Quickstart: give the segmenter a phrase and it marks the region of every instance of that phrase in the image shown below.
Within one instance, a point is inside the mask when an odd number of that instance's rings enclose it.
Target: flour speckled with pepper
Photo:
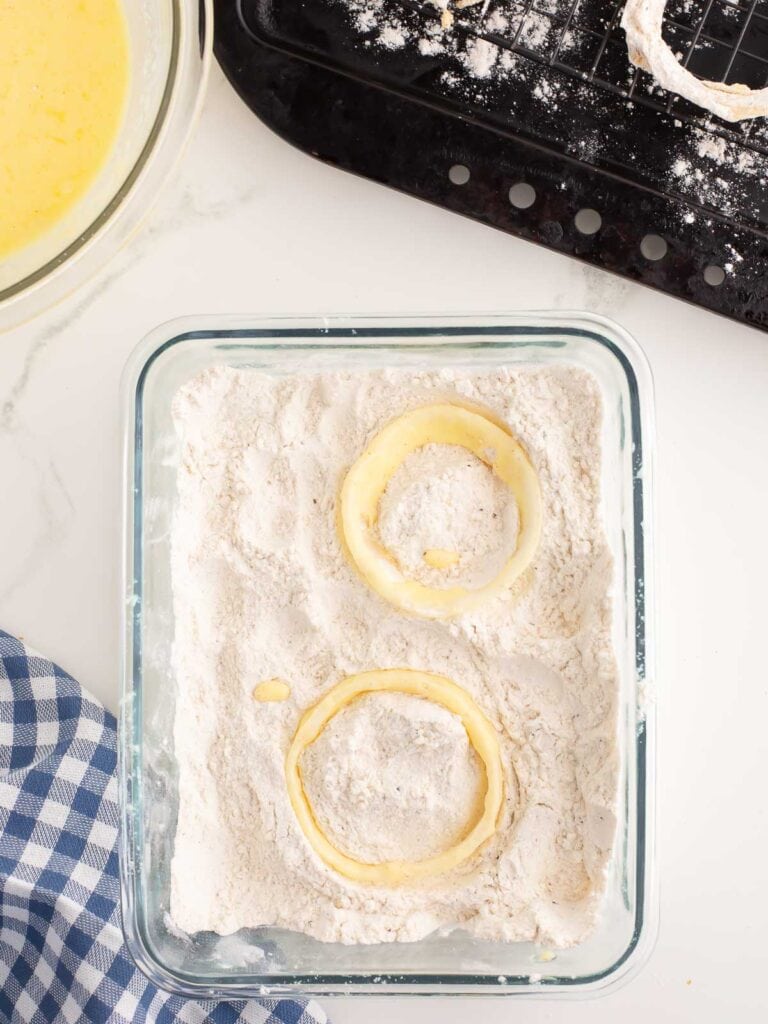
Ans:
[[[174,740],[179,772],[179,815],[172,870],[171,916],[181,930],[229,933],[243,927],[274,926],[301,931],[322,940],[357,943],[416,940],[440,929],[462,928],[484,939],[537,941],[554,947],[574,945],[590,934],[598,914],[615,832],[617,673],[611,638],[612,561],[599,512],[601,397],[593,376],[571,366],[520,366],[489,370],[385,370],[272,377],[255,370],[207,369],[176,395],[174,413],[181,451],[172,545],[175,627],[176,718]],[[465,691],[490,725],[503,767],[502,797],[493,835],[449,870],[392,884],[365,883],[336,871],[309,840],[286,790],[286,758],[301,718],[347,676],[403,668],[447,678]],[[383,428],[408,412],[438,404],[480,409],[518,441],[537,476],[541,502],[541,533],[532,562],[517,579],[453,618],[429,619],[402,611],[379,594],[354,567],[340,530],[339,495],[347,473]],[[426,697],[403,692],[369,692],[342,707],[301,755],[301,780],[318,827],[340,854],[362,864],[417,863],[455,849],[482,813],[487,771],[459,714]],[[485,588],[503,571],[531,519],[493,468],[494,453],[475,455],[461,445],[429,442],[404,458],[383,489],[372,525],[377,543],[403,574],[427,587]]]

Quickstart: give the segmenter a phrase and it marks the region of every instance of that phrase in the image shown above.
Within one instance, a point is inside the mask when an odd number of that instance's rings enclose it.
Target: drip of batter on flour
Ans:
[[[290,695],[290,686],[283,680],[278,678],[274,678],[265,681],[257,685],[253,691],[253,698],[259,702],[280,702],[286,700]]]

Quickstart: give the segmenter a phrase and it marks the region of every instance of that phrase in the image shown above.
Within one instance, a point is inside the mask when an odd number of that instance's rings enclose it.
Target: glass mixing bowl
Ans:
[[[0,261],[0,331],[13,327],[45,309],[84,283],[115,254],[141,222],[183,149],[200,106],[210,65],[212,45],[212,0],[132,0],[124,5],[130,43],[131,72],[126,107],[119,133],[108,160],[82,199],[40,239]]]

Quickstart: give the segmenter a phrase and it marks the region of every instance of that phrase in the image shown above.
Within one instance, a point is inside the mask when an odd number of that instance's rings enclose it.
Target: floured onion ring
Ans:
[[[470,858],[496,831],[504,794],[503,773],[500,748],[496,730],[469,693],[450,679],[431,673],[406,669],[390,669],[366,672],[348,677],[331,689],[313,706],[306,711],[300,720],[286,758],[285,769],[287,790],[292,807],[303,832],[316,853],[329,867],[352,881],[383,886],[395,886],[447,872]],[[328,838],[318,823],[303,785],[300,764],[302,752],[314,742],[336,714],[358,697],[376,692],[397,692],[424,698],[442,706],[460,718],[470,741],[485,768],[486,786],[481,815],[461,841],[443,853],[418,861],[385,861],[377,863],[360,862],[340,851]]]
[[[512,584],[530,564],[538,546],[541,531],[542,505],[538,478],[523,448],[513,436],[497,422],[473,409],[446,403],[422,407],[405,414],[384,427],[350,469],[341,488],[339,524],[342,544],[359,573],[371,587],[395,607],[426,618],[441,619],[462,614]],[[379,503],[390,479],[409,454],[431,443],[462,446],[485,463],[510,489],[518,505],[519,527],[516,548],[497,577],[482,587],[472,590],[457,586],[440,589],[424,585],[404,575],[396,562],[376,536]]]
[[[652,74],[660,86],[710,111],[722,119],[732,122],[768,115],[768,88],[753,90],[743,84],[728,84],[700,79],[681,64],[662,36],[662,26],[667,0],[627,0],[621,22],[626,34],[629,57],[634,64]]]

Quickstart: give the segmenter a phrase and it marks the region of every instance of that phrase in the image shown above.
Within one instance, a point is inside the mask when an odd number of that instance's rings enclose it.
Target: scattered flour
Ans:
[[[420,18],[413,9],[392,4],[387,0],[339,0],[348,9],[354,29],[363,37],[362,46],[391,51],[413,46],[422,56],[455,58],[469,81],[488,81],[495,76],[516,71],[515,52],[484,37],[494,36],[509,43],[515,40],[520,47],[544,53],[551,39],[558,35],[562,25],[564,0],[540,0],[537,9],[526,10],[521,4],[498,4],[488,0],[424,0]],[[460,17],[464,32],[455,32],[455,23]],[[443,80],[452,86],[451,72],[445,72]]]
[[[610,635],[611,560],[599,516],[601,396],[591,375],[563,366],[485,371],[373,371],[273,378],[254,370],[209,369],[184,386],[175,398],[174,415],[181,442],[177,509],[172,538],[177,696],[174,741],[179,770],[179,815],[172,870],[171,915],[182,930],[233,933],[241,927],[267,925],[299,930],[322,940],[349,942],[414,941],[438,929],[463,928],[482,938],[569,946],[588,936],[596,920],[615,831],[617,676]],[[505,771],[505,802],[496,834],[474,858],[448,874],[395,889],[354,884],[329,869],[316,855],[298,826],[285,791],[284,758],[301,713],[349,673],[387,667],[416,668],[447,675],[468,690],[497,727]],[[410,408],[452,397],[487,407],[507,423],[528,451],[541,481],[545,528],[534,565],[513,590],[448,623],[402,616],[367,587],[347,563],[335,525],[337,492],[346,470],[385,423]],[[362,698],[337,716],[305,754],[301,765],[317,815],[342,849],[371,858],[420,856],[448,847],[467,824],[478,798],[479,765],[454,715],[419,698],[380,694]],[[485,504],[504,519],[505,500],[483,468],[460,462],[450,448],[443,463],[431,449],[417,456],[430,481],[415,489],[416,460],[393,477],[381,528],[404,561],[426,541],[449,542],[482,558],[507,540]],[[258,703],[250,696],[255,684],[277,676],[289,682],[292,695],[283,703]],[[459,514],[477,515],[477,537],[434,505],[445,498]],[[455,490],[464,480],[469,494],[460,498]]]
[[[748,201],[748,196],[768,186],[768,169],[761,153],[730,140],[712,130],[690,126],[685,134],[680,135],[677,155],[673,154],[670,160],[669,177],[673,189],[680,189],[686,197],[700,205],[712,208],[723,214],[731,215]]]
[[[546,47],[553,27],[556,31],[559,25],[554,25],[551,19],[534,11],[526,17],[518,41],[519,45],[524,46],[536,52],[540,51]]]
[[[599,88],[585,85],[582,95],[566,73],[545,66],[556,46],[559,60],[579,74],[589,75],[595,55],[579,19],[582,7],[571,21],[571,0],[539,0],[534,8],[501,0],[474,3],[469,0],[433,0],[416,9],[391,4],[391,0],[337,0],[349,9],[358,31],[367,30],[362,45],[387,50],[410,46],[422,56],[431,59],[438,72],[430,87],[467,106],[490,111],[516,122],[553,125],[552,115],[576,102],[591,107],[599,124],[593,133],[569,136],[567,126],[557,126],[565,152],[586,163],[611,162],[612,137],[605,128]],[[666,166],[654,155],[644,173],[665,181],[669,194],[698,209],[704,208],[738,220],[765,222],[758,190],[768,185],[764,152],[768,144],[768,131],[754,130],[749,142],[737,134],[727,138],[720,126],[701,119],[699,126],[673,121],[680,133],[667,148],[669,161]],[[657,103],[666,96],[657,83],[646,82],[636,87],[633,69],[624,56],[626,80],[618,72],[614,83],[634,92],[636,102],[651,99]],[[623,42],[612,42],[601,59],[599,75],[621,58]],[[640,169],[646,155],[620,152],[619,163],[636,161]],[[680,217],[686,223],[692,223],[690,211],[681,206]],[[448,14],[456,22],[441,28],[441,18]],[[635,102],[627,100],[627,111],[634,110]],[[713,167],[723,167],[722,173],[713,173]]]
[[[509,30],[510,24],[508,17],[505,16],[499,8],[489,13],[484,22],[484,27],[488,32],[502,35]]]
[[[500,52],[499,47],[490,41],[480,38],[468,39],[464,52],[460,56],[461,62],[475,79],[484,79],[489,77],[495,65]]]
[[[379,42],[384,48],[394,50],[402,48],[405,44],[407,35],[401,26],[390,24],[382,27],[378,37]]]
[[[707,157],[719,163],[723,163],[725,161],[728,149],[727,141],[723,137],[713,136],[708,136],[700,139],[697,149],[699,156],[703,157]]]
[[[437,79],[444,94],[480,108],[494,109],[497,103],[516,102],[517,92],[504,89],[504,83],[520,83],[519,96],[524,105],[524,93],[537,103],[534,109],[523,105],[519,115],[529,120],[551,111],[567,108],[576,96],[561,74],[543,64],[557,45],[559,61],[583,74],[591,73],[594,54],[580,20],[583,4],[572,19],[572,0],[539,0],[533,8],[505,0],[431,0],[424,0],[419,9],[392,4],[390,0],[337,0],[349,9],[354,27],[365,37],[362,45],[389,50],[412,46],[420,54],[444,65]],[[651,173],[666,175],[671,194],[698,207],[706,207],[731,217],[764,221],[762,210],[755,190],[768,184],[765,155],[768,144],[768,129],[756,128],[748,141],[733,129],[733,137],[724,136],[722,125],[708,123],[702,116],[697,126],[674,120],[681,134],[669,148],[669,164]],[[644,81],[638,88],[633,69],[626,59],[627,79],[616,78],[614,83],[634,92],[635,101],[666,99],[659,82]],[[605,149],[608,134],[602,127],[596,134],[596,146],[580,137],[572,139],[565,149],[585,162],[595,162]],[[611,42],[600,61],[599,77],[624,49],[621,42]],[[724,103],[754,104],[755,96],[717,93]],[[599,115],[600,92],[592,87],[582,98]],[[674,62],[673,77],[683,71],[679,63],[685,55],[670,50],[668,56]],[[711,98],[711,91],[696,79],[701,104]],[[694,13],[698,8],[692,3],[677,6],[680,12]],[[743,18],[744,9],[736,5],[722,9]],[[448,14],[457,23],[441,27],[441,18]],[[713,164],[726,168],[722,175],[711,174]],[[515,116],[515,109],[499,109],[497,113]],[[702,37],[697,44],[699,50],[710,44]],[[641,0],[642,18],[646,18],[646,0]],[[642,32],[651,31],[643,21]],[[661,76],[668,88],[675,86]],[[627,101],[629,111],[636,103]]]
[[[418,39],[418,48],[420,53],[425,56],[437,56],[444,51],[443,42],[435,36],[426,36]]]

